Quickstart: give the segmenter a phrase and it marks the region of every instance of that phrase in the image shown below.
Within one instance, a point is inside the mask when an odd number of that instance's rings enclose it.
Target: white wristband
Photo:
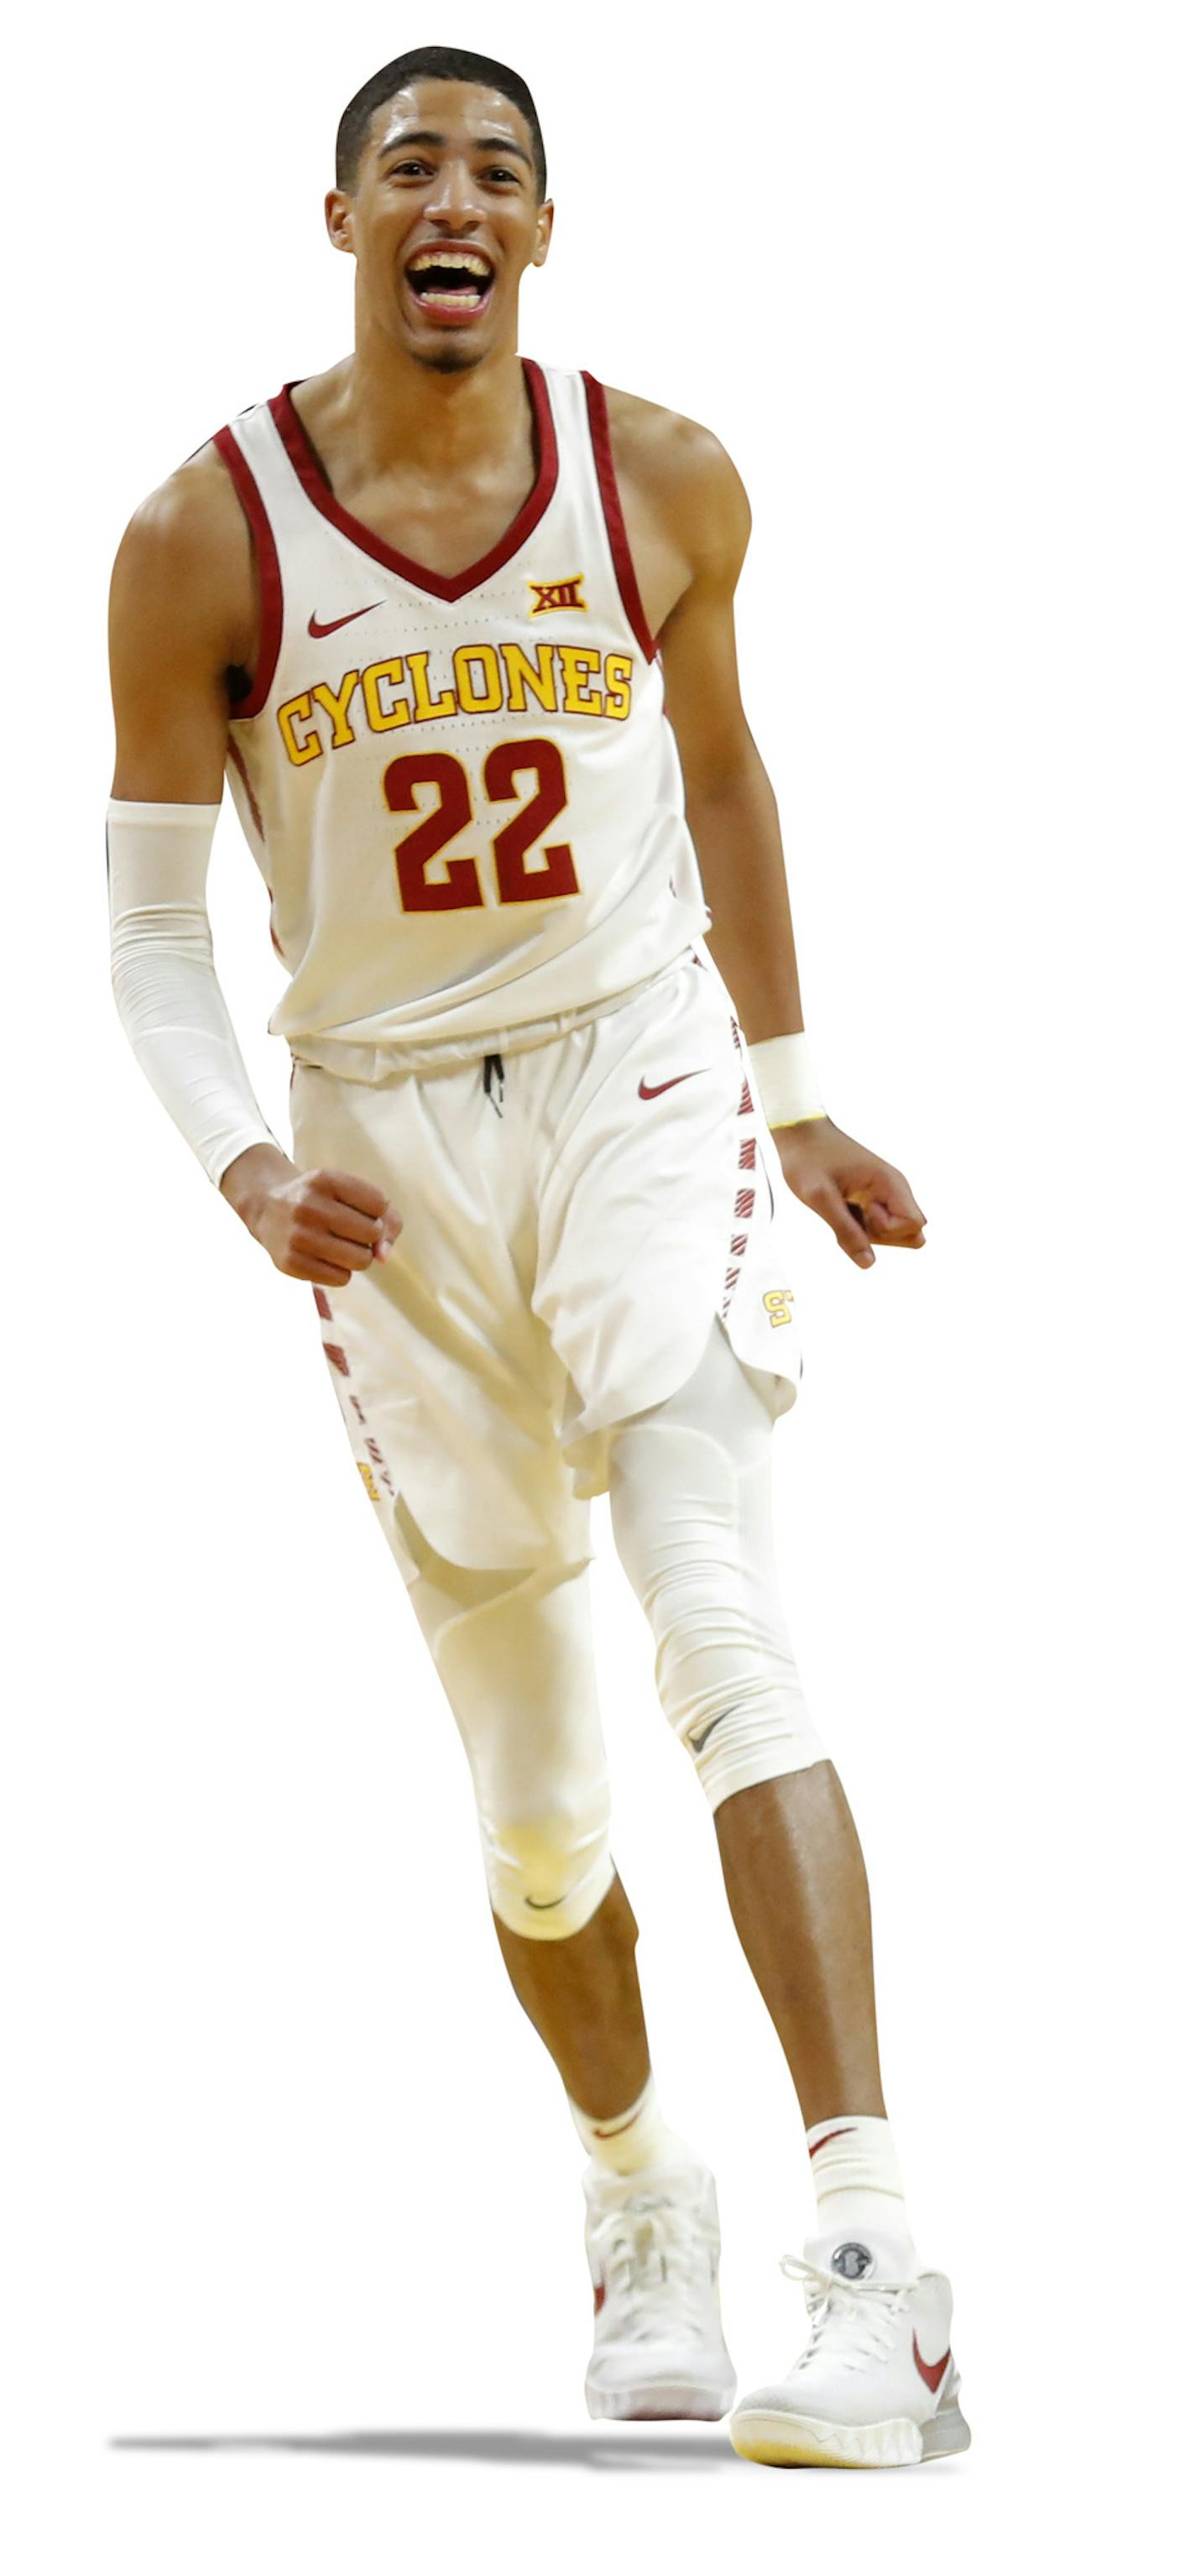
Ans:
[[[760,1100],[768,1126],[774,1128],[825,1116],[806,1033],[802,1032],[782,1035],[749,1047],[749,1058],[756,1077]]]
[[[217,1187],[227,1167],[248,1147],[263,1142],[278,1144],[258,1108],[215,969],[204,889],[219,806],[110,801],[107,832],[112,981],[118,1013],[144,1073]]]

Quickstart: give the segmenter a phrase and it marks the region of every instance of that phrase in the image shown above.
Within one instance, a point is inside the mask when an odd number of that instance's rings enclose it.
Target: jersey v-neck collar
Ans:
[[[517,515],[494,546],[477,561],[452,576],[441,575],[409,558],[345,509],[333,493],[316,452],[291,398],[295,385],[305,380],[290,380],[268,405],[299,482],[314,506],[358,548],[414,586],[444,601],[455,601],[477,587],[511,559],[542,518],[555,491],[558,474],[558,447],[551,403],[542,369],[536,362],[524,357],[521,362],[532,402],[539,466],[532,489]]]

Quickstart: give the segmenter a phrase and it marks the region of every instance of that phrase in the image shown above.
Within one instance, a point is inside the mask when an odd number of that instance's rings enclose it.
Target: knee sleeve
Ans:
[[[675,1396],[619,1426],[611,1445],[610,1513],[617,1552],[656,1636],[656,1685],[667,1717],[692,1758],[712,1808],[741,1787],[808,1767],[827,1756],[810,1717],[787,1633],[775,1560],[771,1503],[771,1411],[755,1372],[743,1367],[718,1321],[697,1372]]]
[[[609,1787],[593,1663],[587,1562],[492,1571],[457,1567],[434,1554],[401,1502],[402,1535],[419,1572],[408,1589],[470,1762],[490,1904],[504,1925],[527,1938],[556,1940],[582,1929],[607,1893],[615,1874],[609,1846]]]

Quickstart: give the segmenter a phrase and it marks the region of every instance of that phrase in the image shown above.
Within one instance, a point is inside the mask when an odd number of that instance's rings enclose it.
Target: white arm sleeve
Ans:
[[[144,1073],[216,1186],[239,1153],[258,1143],[278,1144],[257,1105],[215,969],[205,887],[219,806],[111,801],[107,813],[108,878],[113,989],[118,1013]]]

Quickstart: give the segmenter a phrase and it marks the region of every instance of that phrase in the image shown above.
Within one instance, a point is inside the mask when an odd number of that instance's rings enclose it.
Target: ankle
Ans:
[[[651,2166],[693,2161],[693,2151],[682,2138],[665,2124],[656,2093],[654,2077],[649,2071],[647,2083],[635,2101],[619,2114],[595,2117],[583,2112],[570,2096],[569,2106],[577,2129],[592,2159],[606,2171],[629,2175]]]
[[[843,2238],[877,2233],[887,2241],[912,2243],[899,2164],[886,2118],[855,2114],[845,2114],[813,2124],[806,2132],[817,2207],[818,2234],[834,2233]]]

